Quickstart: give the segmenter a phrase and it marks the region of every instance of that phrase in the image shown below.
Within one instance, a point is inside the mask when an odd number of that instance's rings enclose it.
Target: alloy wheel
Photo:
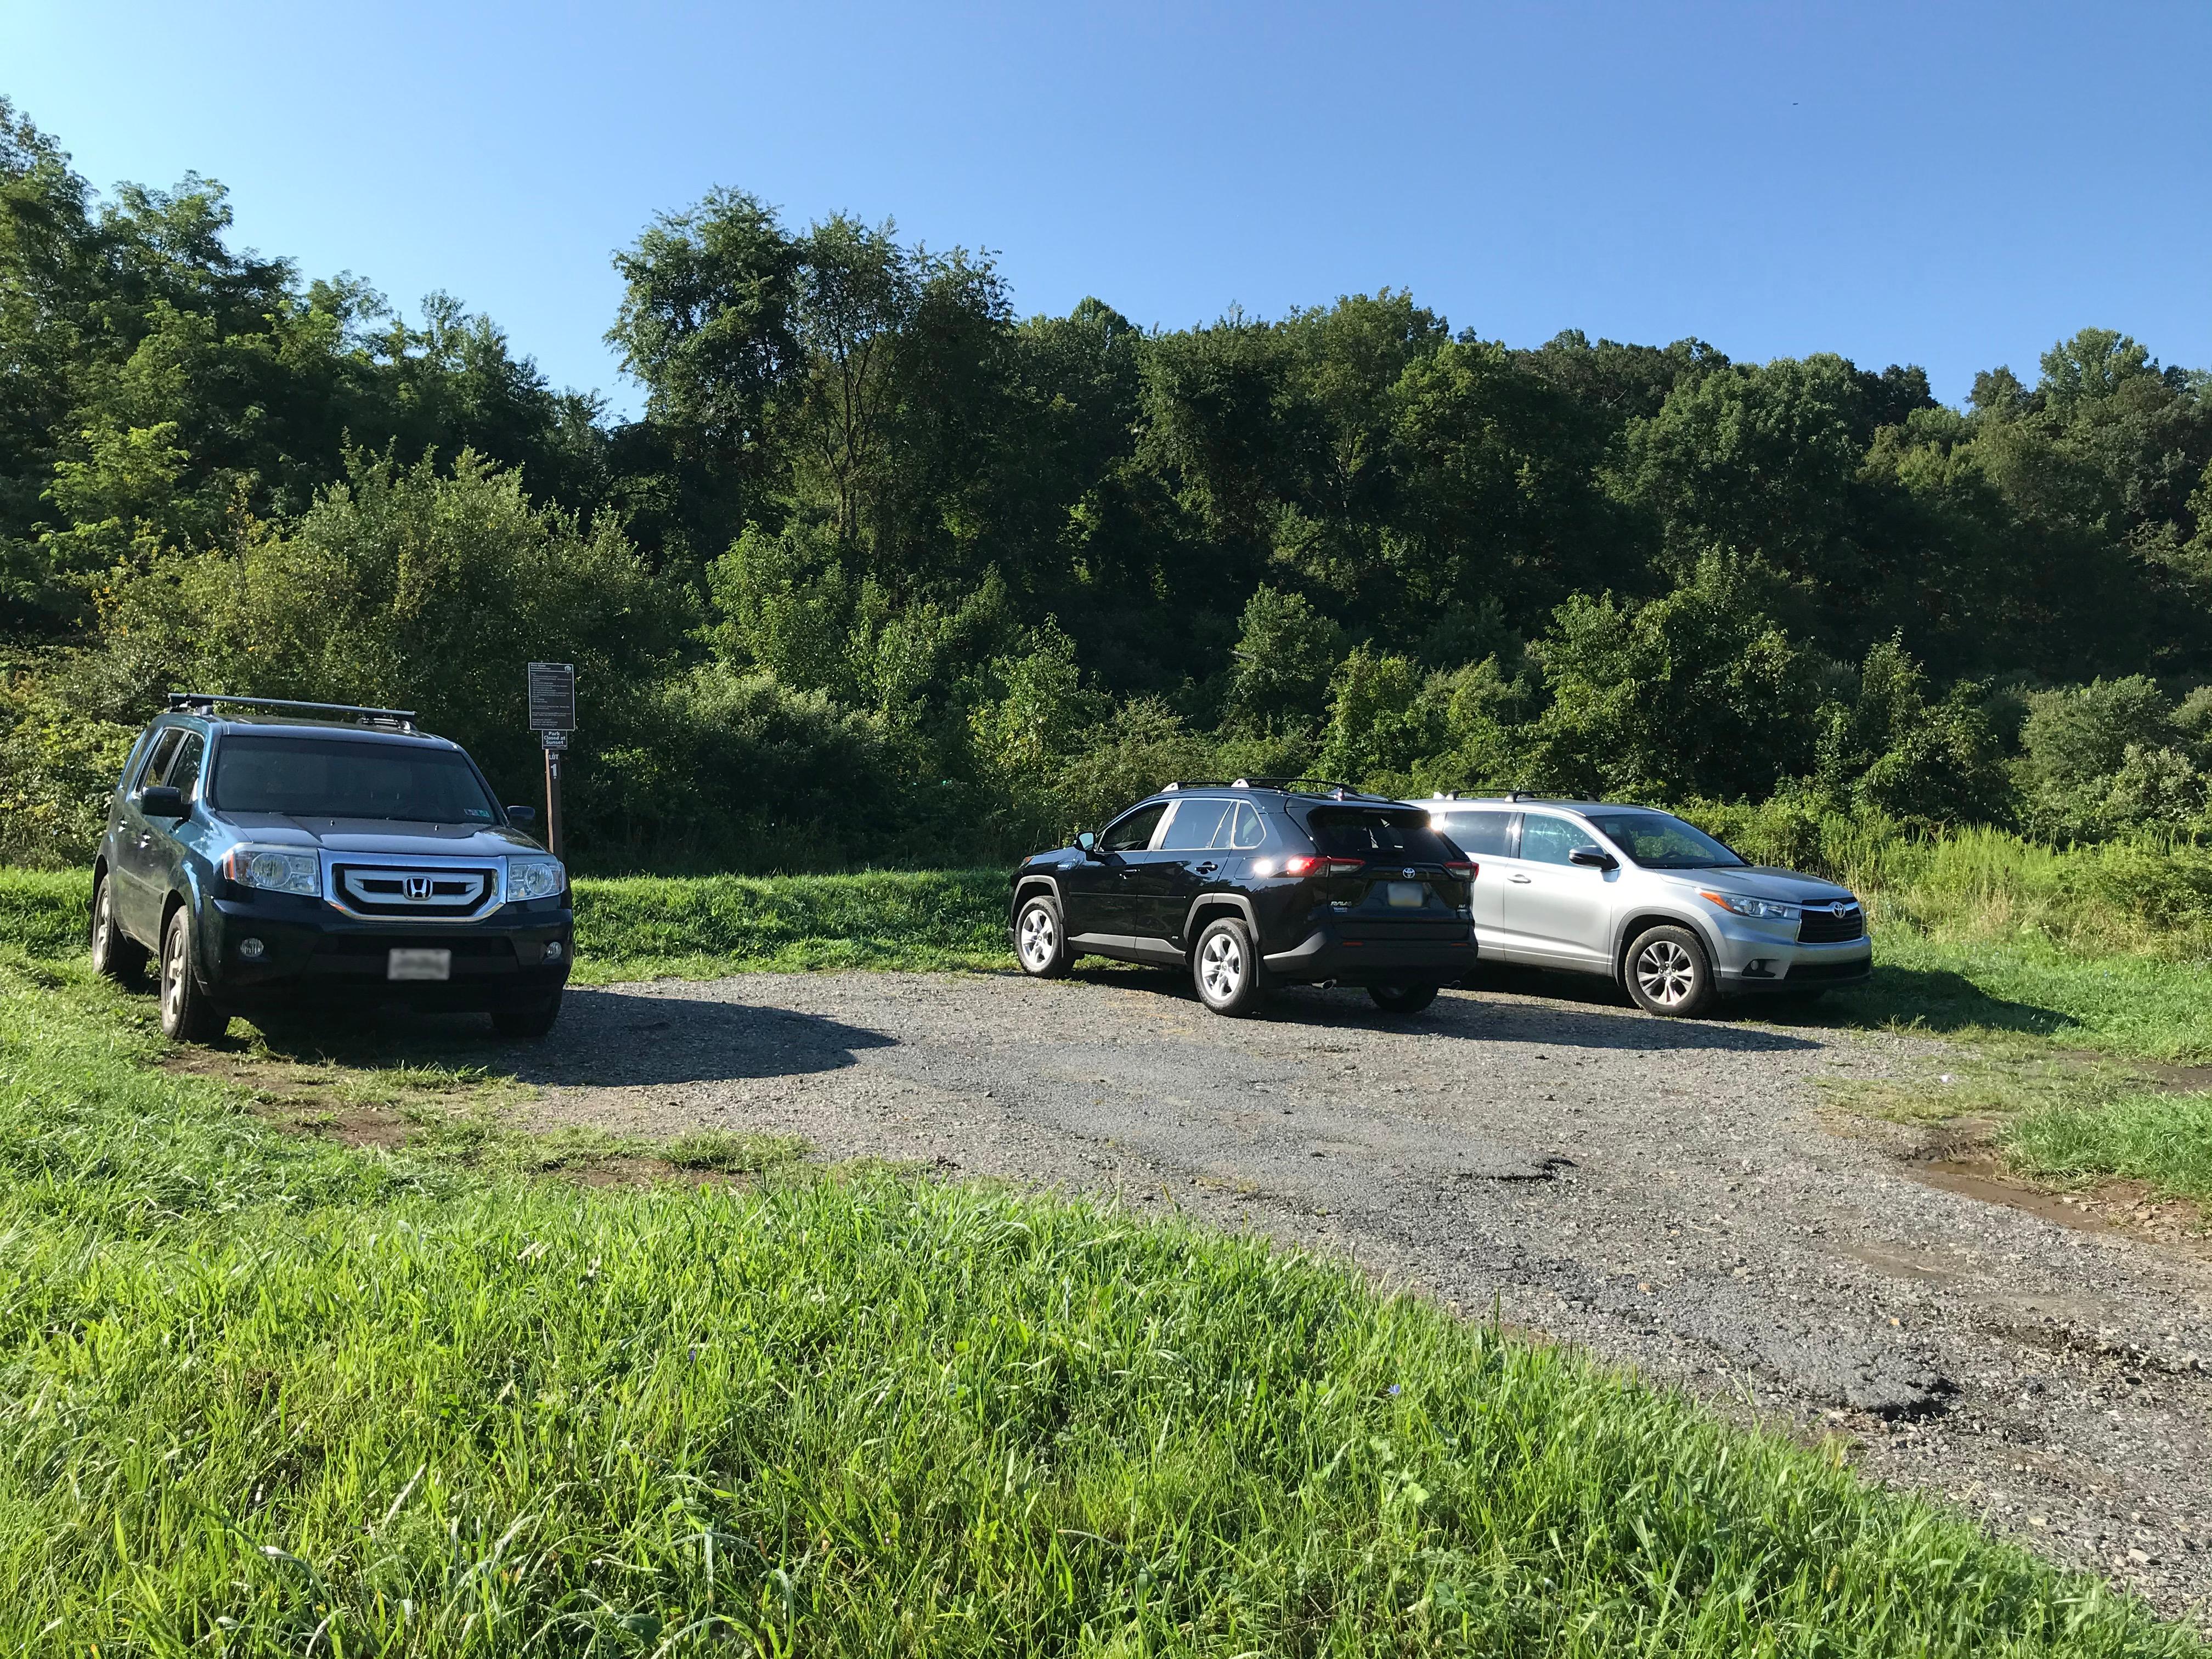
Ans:
[[[1018,948],[1024,963],[1031,972],[1042,972],[1054,961],[1058,944],[1053,915],[1044,905],[1032,905],[1024,915],[1020,927]]]
[[[167,1023],[173,1027],[179,1021],[184,994],[184,975],[185,969],[185,953],[181,929],[172,927],[165,932],[165,945],[161,963],[161,998],[162,1012]]]
[[[1243,981],[1244,969],[1241,949],[1235,935],[1224,929],[1207,938],[1201,954],[1200,972],[1203,987],[1210,1000],[1225,1003],[1236,994]]]
[[[1679,1006],[1688,999],[1695,987],[1696,967],[1687,950],[1672,939],[1658,939],[1637,954],[1636,972],[1639,986],[1653,1001],[1669,1007]]]

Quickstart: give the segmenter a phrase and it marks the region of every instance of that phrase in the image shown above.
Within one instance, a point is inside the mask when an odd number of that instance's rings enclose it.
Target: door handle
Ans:
[[[1510,875],[1508,878],[1510,883],[1520,884],[1530,884],[1533,878],[1524,873],[1516,872]]]
[[[1198,874],[1209,874],[1217,871],[1220,866],[1217,861],[1207,860],[1195,866]]]

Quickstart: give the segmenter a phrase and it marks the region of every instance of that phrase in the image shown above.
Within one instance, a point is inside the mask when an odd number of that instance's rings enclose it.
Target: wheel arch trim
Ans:
[[[1246,896],[1230,892],[1212,892],[1200,895],[1187,909],[1181,935],[1186,954],[1195,949],[1204,915],[1209,909],[1230,912],[1251,930],[1255,953],[1260,953],[1260,931],[1251,903]]]
[[[1012,908],[1016,915],[1027,900],[1041,891],[1056,905],[1061,906],[1064,918],[1065,912],[1064,902],[1055,878],[1047,874],[1032,873],[1018,878],[1012,895]]]
[[[1620,924],[1612,960],[1613,975],[1616,981],[1625,986],[1627,979],[1627,962],[1636,941],[1657,927],[1674,927],[1686,929],[1697,937],[1711,963],[1718,957],[1713,940],[1698,918],[1659,909],[1640,909],[1624,920]]]

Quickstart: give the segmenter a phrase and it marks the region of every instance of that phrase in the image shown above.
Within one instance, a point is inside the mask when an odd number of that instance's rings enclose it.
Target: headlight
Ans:
[[[1795,921],[1800,919],[1800,906],[1747,896],[1729,894],[1701,890],[1700,896],[1724,909],[1747,918],[1782,921]]]
[[[315,854],[276,848],[241,846],[232,848],[223,858],[223,873],[230,882],[251,888],[313,896],[320,896],[319,860]]]
[[[549,857],[517,857],[509,859],[507,898],[510,902],[548,897],[558,895],[566,886],[565,871],[560,860]]]

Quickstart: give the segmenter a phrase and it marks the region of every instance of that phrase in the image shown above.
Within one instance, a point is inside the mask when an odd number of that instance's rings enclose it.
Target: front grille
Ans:
[[[1807,908],[1802,910],[1797,941],[1802,944],[1833,944],[1855,940],[1865,936],[1864,912],[1853,903],[1833,911],[1826,908]]]
[[[1870,972],[1870,961],[1865,957],[1850,961],[1836,963],[1796,963],[1790,966],[1785,982],[1794,984],[1802,982],[1853,980],[1868,976]]]
[[[494,872],[488,868],[431,868],[338,864],[333,870],[346,907],[358,914],[376,916],[459,919],[471,917],[481,910],[493,894],[495,884]]]

